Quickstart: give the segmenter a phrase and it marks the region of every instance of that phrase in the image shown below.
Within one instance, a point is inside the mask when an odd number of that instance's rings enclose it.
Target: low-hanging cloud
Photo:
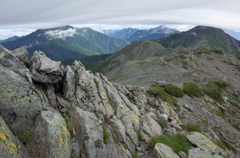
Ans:
[[[154,25],[167,24],[180,24],[201,25],[205,25],[231,29],[240,30],[240,12],[239,8],[240,4],[240,0],[194,0],[183,0],[179,1],[173,0],[123,0],[119,1],[115,0],[58,0],[44,0],[40,1],[36,0],[23,0],[19,1],[13,0],[0,0],[0,27],[23,28],[44,28],[70,24],[116,24],[114,25],[123,24],[150,24]]]

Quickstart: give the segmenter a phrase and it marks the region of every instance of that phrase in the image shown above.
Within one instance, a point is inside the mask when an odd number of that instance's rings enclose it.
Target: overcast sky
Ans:
[[[120,25],[136,25],[141,26],[145,25],[152,26],[165,24],[171,24],[172,27],[185,28],[185,29],[195,25],[204,25],[230,29],[240,31],[240,0],[0,0],[0,28],[3,28],[10,32],[20,28],[27,28],[26,32],[31,32],[32,29],[53,27],[73,24],[76,26],[86,26],[86,24],[90,24],[95,27],[117,27]],[[1,37],[4,31],[1,29],[0,32]]]

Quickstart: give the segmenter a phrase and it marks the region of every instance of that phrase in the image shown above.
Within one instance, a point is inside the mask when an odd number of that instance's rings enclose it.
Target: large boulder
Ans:
[[[205,158],[203,157],[210,158],[223,158],[223,157],[217,154],[213,154],[213,153],[209,151],[205,151],[199,148],[192,148],[194,149],[190,149],[189,152],[188,158]]]
[[[157,157],[158,158],[180,158],[171,148],[163,144],[159,143],[157,143],[154,148],[154,152]]]
[[[200,149],[204,151],[210,152],[212,154],[216,154],[222,156],[226,156],[226,154],[221,148],[216,145],[209,139],[200,133],[198,132],[191,132],[190,134],[186,136],[189,142],[190,142],[195,146],[196,146]],[[200,152],[200,150],[195,151],[198,152]],[[195,152],[194,150],[191,152]]]
[[[16,57],[12,54],[13,53],[0,45],[0,64],[4,66],[6,68],[13,71],[14,72],[24,77],[25,78],[20,77],[24,80],[26,80],[26,79],[30,82],[32,82],[31,76],[29,71],[27,67]]]
[[[71,156],[71,151],[70,134],[68,130],[64,119],[59,113],[51,111],[42,111],[39,117],[37,118],[35,128],[35,134],[33,139],[28,146],[30,149],[32,157],[44,158],[51,157],[66,158],[70,158]]]
[[[28,56],[28,52],[26,47],[19,47],[21,48],[14,49],[12,52],[12,54],[18,58],[19,60],[25,64],[25,66],[29,67],[30,66],[30,62]]]
[[[162,135],[162,129],[160,125],[155,121],[156,119],[156,117],[154,113],[150,112],[142,116],[142,127],[143,131],[151,137],[156,137]]]
[[[31,70],[33,80],[42,83],[55,83],[59,81],[63,78],[63,70],[62,72],[60,65],[62,64],[59,62],[53,61],[46,56],[43,52],[39,51],[35,51],[33,55],[30,60],[30,72]]]

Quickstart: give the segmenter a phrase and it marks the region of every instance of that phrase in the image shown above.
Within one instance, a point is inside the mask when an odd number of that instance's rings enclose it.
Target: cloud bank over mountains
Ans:
[[[238,7],[240,6],[240,1],[236,0],[198,0],[194,1],[190,0],[180,0],[182,1],[170,0],[166,1],[160,0],[147,0],[149,1],[141,0],[122,0],[120,1],[104,0],[99,1],[95,0],[53,0],[49,1],[23,0],[19,1],[13,0],[1,0],[0,5],[0,14],[1,18],[0,25],[1,28],[44,28],[70,24],[113,24],[117,25],[124,24],[148,24],[156,25],[163,24],[178,24],[205,25],[236,30],[240,30],[240,11]]]

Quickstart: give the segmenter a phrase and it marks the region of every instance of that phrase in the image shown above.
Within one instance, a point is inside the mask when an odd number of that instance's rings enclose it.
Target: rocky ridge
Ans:
[[[109,82],[106,77],[98,73],[94,74],[85,70],[84,66],[79,62],[75,61],[72,66],[63,67],[59,62],[55,62],[46,57],[44,53],[36,50],[30,60],[26,58],[20,58],[27,55],[26,47],[12,51],[0,46],[0,96],[0,157],[26,158],[35,157],[43,158],[48,157],[76,158],[85,157],[89,158],[102,157],[116,158],[147,157],[187,157],[186,153],[181,151],[177,153],[168,146],[158,142],[151,150],[148,145],[152,138],[165,135],[170,136],[180,133],[186,136],[189,144],[189,152],[188,157],[235,157],[239,152],[239,144],[230,140],[232,139],[239,142],[240,132],[228,124],[226,120],[210,113],[206,109],[211,108],[216,111],[221,111],[221,105],[217,103],[214,107],[210,105],[211,98],[205,96],[202,98],[194,98],[184,95],[184,99],[178,100],[180,107],[177,107],[160,99],[156,99],[146,93],[146,88],[142,87],[125,86]],[[205,127],[202,133],[196,132],[190,132],[179,126],[185,122],[193,120],[197,122],[199,119],[208,120],[208,123],[221,129],[220,136],[218,130],[211,130]],[[224,140],[231,148],[222,149],[213,143],[217,140]],[[165,126],[161,126],[158,122],[159,119],[164,120]],[[227,128],[228,132],[223,130]]]

